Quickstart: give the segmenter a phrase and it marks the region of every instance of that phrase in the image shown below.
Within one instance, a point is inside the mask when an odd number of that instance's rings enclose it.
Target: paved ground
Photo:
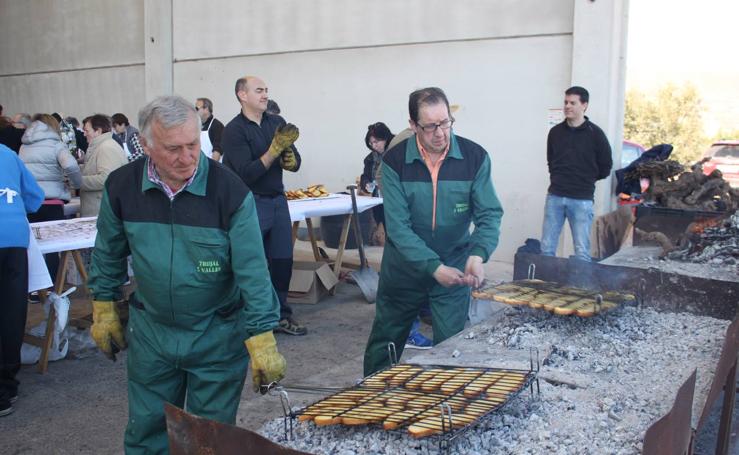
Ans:
[[[58,454],[122,454],[122,439],[127,417],[125,353],[114,364],[95,351],[80,359],[67,359],[50,363],[48,374],[38,374],[35,367],[24,367],[19,376],[21,386],[14,414],[0,418],[0,455],[49,453]],[[356,285],[340,283],[336,295],[326,298],[316,305],[294,305],[296,317],[309,328],[309,334],[303,337],[278,336],[279,349],[287,359],[288,371],[284,384],[343,386],[349,385],[362,376],[362,355],[374,315],[374,305],[366,304]],[[278,397],[256,395],[245,386],[237,419],[237,425],[256,430],[266,421],[282,414]],[[488,265],[488,276],[509,280],[512,276],[512,264],[494,263]],[[291,400],[295,405],[315,400],[316,396],[291,394]],[[381,255],[381,248],[369,248],[368,256],[376,268]],[[305,258],[308,251],[306,242],[298,242],[296,258]],[[358,263],[355,252],[348,252],[347,261]]]

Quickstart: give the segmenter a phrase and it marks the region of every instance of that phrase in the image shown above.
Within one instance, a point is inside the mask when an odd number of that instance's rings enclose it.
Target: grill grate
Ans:
[[[536,378],[533,369],[528,370],[407,364],[396,364],[363,379],[359,384],[329,396],[310,405],[296,413],[299,421],[311,421],[318,426],[343,424],[347,426],[377,424],[388,430],[407,429],[412,436],[419,438],[438,434],[449,436],[452,432],[463,431],[488,414],[497,410],[518,394]]]
[[[560,315],[573,315],[583,317],[589,317],[616,308],[621,304],[635,302],[635,296],[613,291],[604,292],[588,290],[535,279],[528,279],[501,284],[480,289],[473,292],[473,297],[478,299],[491,300],[511,305],[528,306],[534,309],[542,309]]]

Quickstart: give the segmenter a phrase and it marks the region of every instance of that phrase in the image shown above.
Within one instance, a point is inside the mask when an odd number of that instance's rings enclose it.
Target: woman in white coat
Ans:
[[[25,130],[19,152],[19,156],[44,192],[44,201],[40,209],[35,213],[28,216],[29,222],[37,222],[64,219],[64,206],[71,198],[71,189],[76,189],[80,187],[82,179],[80,169],[75,159],[62,141],[59,132],[59,125],[55,118],[47,114],[36,114],[30,127]],[[55,280],[59,262],[59,253],[51,253],[44,256],[51,278]]]
[[[80,212],[82,217],[97,216],[100,208],[105,181],[110,173],[128,162],[122,147],[113,139],[111,131],[111,122],[108,116],[97,114],[83,120],[83,130],[89,143],[87,152],[85,156],[82,178],[81,193],[80,197],[81,203]]]

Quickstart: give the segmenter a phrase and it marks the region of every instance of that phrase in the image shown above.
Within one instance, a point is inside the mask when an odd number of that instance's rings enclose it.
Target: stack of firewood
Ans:
[[[714,211],[727,211],[732,212],[739,208],[739,189],[733,188],[723,179],[720,171],[716,170],[708,175],[704,175],[702,167],[706,159],[696,162],[688,171],[682,165],[674,160],[658,161],[652,161],[639,164],[635,170],[628,174],[627,178],[647,178],[651,181],[649,187],[644,196],[644,202],[663,207],[687,210]]]

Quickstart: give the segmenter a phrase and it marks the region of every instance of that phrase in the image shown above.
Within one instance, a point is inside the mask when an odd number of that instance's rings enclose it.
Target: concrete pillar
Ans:
[[[145,50],[145,97],[147,102],[157,96],[173,94],[173,11],[172,0],[145,0],[144,18],[145,24],[144,30]]]
[[[585,87],[590,92],[590,101],[586,115],[595,123],[602,128],[609,140],[613,152],[614,170],[620,168],[621,145],[623,130],[626,55],[628,16],[628,0],[575,0],[574,7],[571,84]],[[614,194],[615,180],[613,176],[597,183],[594,198],[594,212],[596,217],[613,210],[617,206]],[[559,254],[566,257],[573,253],[572,239],[569,227],[565,226],[563,239],[560,245]]]
[[[609,140],[613,151],[614,170],[619,168],[623,130],[626,55],[628,16],[628,0],[575,0],[573,31],[572,84],[585,87],[590,93],[590,103],[586,114],[603,129]],[[615,207],[615,199],[613,193],[615,186],[615,179],[610,178],[598,183],[595,196],[595,216],[612,211]]]

